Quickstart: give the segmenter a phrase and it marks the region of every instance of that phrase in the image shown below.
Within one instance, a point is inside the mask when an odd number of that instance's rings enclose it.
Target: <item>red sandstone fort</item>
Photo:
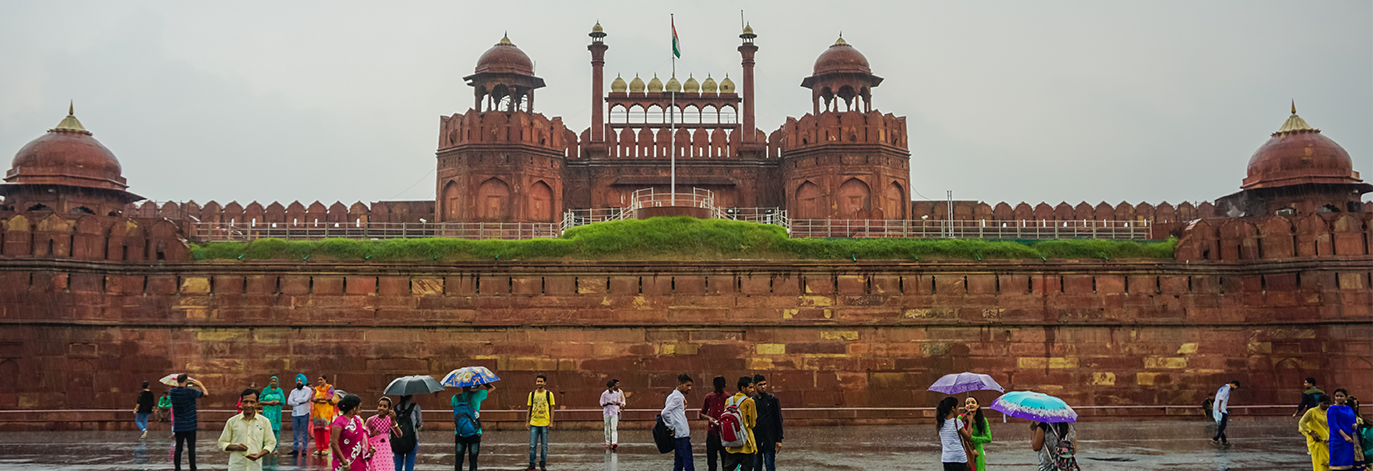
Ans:
[[[876,110],[873,98],[881,81],[864,55],[841,38],[821,53],[800,85],[812,90],[812,112],[768,132],[754,127],[755,33],[747,26],[740,36],[741,69],[735,78],[616,77],[605,91],[606,32],[598,23],[590,33],[592,126],[578,133],[535,111],[534,92],[544,86],[529,57],[506,37],[482,54],[466,81],[473,91],[473,108],[438,120],[436,200],[359,203],[146,203],[130,191],[117,159],[72,114],[18,151],[0,189],[0,379],[0,410],[31,410],[0,416],[0,428],[104,427],[130,402],[139,382],[186,370],[220,392],[299,372],[334,375],[346,391],[377,392],[395,375],[435,374],[474,364],[492,367],[508,382],[487,408],[511,409],[534,374],[548,374],[562,406],[591,409],[606,378],[622,379],[635,407],[653,408],[682,371],[699,378],[766,373],[786,406],[818,409],[798,415],[819,421],[881,419],[861,408],[925,405],[927,385],[944,373],[970,370],[992,374],[1007,387],[1056,393],[1089,414],[1179,413],[1231,378],[1246,382],[1237,404],[1294,403],[1303,377],[1316,376],[1365,396],[1373,395],[1373,206],[1361,200],[1373,187],[1362,181],[1346,150],[1293,113],[1252,156],[1238,192],[1206,203],[1035,204],[910,201],[906,119]],[[1174,260],[573,262],[509,261],[460,262],[192,261],[187,241],[275,237],[547,237],[573,225],[652,214],[674,179],[684,213],[788,225],[793,237],[1165,238],[1179,236]],[[212,396],[208,408],[229,408],[234,398]]]

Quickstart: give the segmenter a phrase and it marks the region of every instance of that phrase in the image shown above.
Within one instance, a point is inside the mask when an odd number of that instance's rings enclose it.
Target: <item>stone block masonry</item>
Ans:
[[[1235,397],[1238,404],[1295,404],[1302,377],[1320,377],[1323,386],[1348,388],[1357,396],[1373,396],[1373,258],[1235,264],[1162,261],[814,262],[529,262],[340,264],[263,262],[131,264],[93,261],[0,258],[0,377],[25,379],[0,383],[0,409],[125,409],[141,383],[183,370],[203,380],[214,393],[201,407],[229,410],[237,391],[273,376],[335,374],[339,388],[373,397],[396,375],[443,373],[466,365],[490,367],[504,379],[486,409],[518,409],[535,375],[546,374],[563,407],[592,410],[607,379],[622,380],[632,408],[658,408],[682,371],[694,376],[701,394],[715,375],[767,374],[786,407],[919,407],[939,399],[925,387],[947,372],[973,371],[991,374],[1010,390],[1036,390],[1061,396],[1076,406],[1195,405],[1223,382],[1236,378],[1247,385]],[[425,407],[445,409],[447,396],[423,398]]]

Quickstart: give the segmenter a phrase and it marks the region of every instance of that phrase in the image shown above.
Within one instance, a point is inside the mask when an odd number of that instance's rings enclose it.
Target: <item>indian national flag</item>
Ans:
[[[681,56],[679,39],[675,27],[675,19],[671,19],[672,27],[672,51],[675,57],[678,58]]]

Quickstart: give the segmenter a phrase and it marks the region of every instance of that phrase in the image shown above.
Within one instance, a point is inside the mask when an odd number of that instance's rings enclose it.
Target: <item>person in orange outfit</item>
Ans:
[[[330,427],[336,415],[336,405],[334,387],[327,382],[326,376],[321,375],[318,379],[314,392],[313,404],[311,411],[311,421],[317,448],[316,455],[323,456],[328,454],[331,435]]]

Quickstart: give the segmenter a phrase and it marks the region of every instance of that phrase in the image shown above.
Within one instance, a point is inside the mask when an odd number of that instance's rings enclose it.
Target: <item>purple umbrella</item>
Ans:
[[[930,386],[928,390],[951,395],[972,391],[987,390],[1005,391],[1002,387],[988,375],[965,372],[963,373],[945,375]]]

